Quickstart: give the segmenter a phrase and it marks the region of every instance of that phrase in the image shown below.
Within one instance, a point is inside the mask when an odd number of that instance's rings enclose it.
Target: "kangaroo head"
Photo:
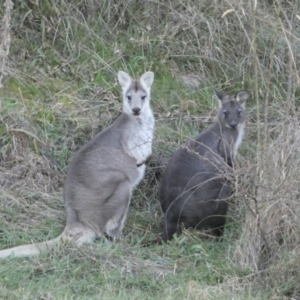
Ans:
[[[122,88],[123,94],[123,112],[134,116],[138,116],[148,109],[149,109],[150,97],[150,92],[151,88],[154,78],[154,72],[147,72],[142,75],[139,80],[135,80],[131,78],[128,74],[122,71],[118,71],[118,80]]]
[[[228,96],[221,93],[217,91],[215,91],[217,97],[220,103],[218,115],[218,121],[223,128],[228,128],[233,130],[237,129],[240,125],[244,123],[245,119],[245,103],[249,96],[249,93],[246,91],[241,91],[237,93],[235,97]]]

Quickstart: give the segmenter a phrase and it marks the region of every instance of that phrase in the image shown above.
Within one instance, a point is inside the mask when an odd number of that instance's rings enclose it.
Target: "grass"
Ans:
[[[13,6],[11,24],[11,43],[8,56],[1,57],[0,75],[4,88],[0,89],[0,249],[35,241],[43,241],[58,236],[66,224],[62,196],[63,182],[72,154],[98,132],[113,122],[121,110],[121,95],[116,76],[118,70],[123,70],[136,77],[149,69],[156,74],[151,100],[156,120],[154,154],[144,179],[134,194],[125,226],[123,239],[117,243],[98,241],[92,245],[79,248],[67,245],[33,258],[2,261],[0,265],[0,299],[273,299],[296,299],[300,298],[299,245],[300,228],[299,195],[299,67],[299,5],[297,1],[257,1],[256,9],[250,1],[195,1],[145,1],[126,0],[121,3],[104,0],[100,5],[94,1],[41,1],[37,3],[23,0]],[[197,232],[187,231],[168,244],[144,246],[157,237],[160,232],[163,218],[156,196],[161,172],[167,160],[177,147],[212,123],[215,116],[217,102],[214,97],[214,89],[233,94],[242,89],[250,89],[252,96],[247,103],[248,113],[247,135],[239,153],[236,169],[235,196],[231,204],[225,235],[220,241],[202,240]],[[0,5],[0,16],[2,20],[6,10]],[[230,9],[229,13],[222,18],[223,13]]]
[[[121,243],[114,244],[106,242],[100,242],[90,247],[84,247],[77,249],[66,247],[30,260],[21,260],[6,261],[2,264],[1,271],[2,284],[1,297],[5,298],[6,292],[14,290],[16,295],[26,289],[28,293],[25,299],[36,297],[48,297],[57,299],[64,298],[96,299],[100,297],[106,297],[103,299],[135,299],[142,296],[148,299],[156,299],[163,295],[169,299],[178,299],[186,296],[190,285],[196,290],[209,285],[213,287],[226,282],[228,277],[239,277],[247,275],[249,272],[236,269],[233,264],[227,263],[226,255],[227,243],[219,243],[212,242],[202,243],[198,240],[187,235],[165,246],[142,247],[132,232],[123,239]],[[191,295],[190,299],[196,299],[197,293],[190,290]],[[10,271],[11,267],[17,272],[17,277]]]

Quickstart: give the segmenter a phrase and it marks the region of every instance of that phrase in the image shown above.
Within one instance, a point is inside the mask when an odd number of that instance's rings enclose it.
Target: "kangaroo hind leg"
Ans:
[[[93,242],[97,236],[97,235],[94,230],[91,229],[79,223],[70,223],[72,224],[68,224],[62,234],[62,239],[65,240],[74,242],[78,245],[83,245],[81,244],[87,243],[89,244]]]
[[[105,227],[105,231],[107,235],[111,237],[115,240],[121,239],[122,232],[126,218],[128,209],[130,202],[132,191],[132,186],[128,183],[120,183],[113,194],[110,198],[107,204],[106,210],[109,216],[106,223]]]

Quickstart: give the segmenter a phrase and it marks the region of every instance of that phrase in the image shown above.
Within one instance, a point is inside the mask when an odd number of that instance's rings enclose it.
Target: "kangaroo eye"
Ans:
[[[239,116],[241,115],[242,111],[240,108],[237,113]]]
[[[223,112],[224,116],[228,116],[228,114],[227,110],[223,110]]]
[[[140,99],[145,100],[146,96],[147,95],[144,95],[140,97],[142,98]]]
[[[127,95],[127,98],[130,103],[131,100],[133,98],[129,95]]]

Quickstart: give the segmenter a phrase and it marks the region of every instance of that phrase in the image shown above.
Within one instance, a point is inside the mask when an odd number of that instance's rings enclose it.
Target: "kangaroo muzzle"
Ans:
[[[141,113],[141,109],[138,107],[134,107],[132,110],[133,114],[137,116],[138,115]]]
[[[236,122],[232,122],[231,121],[230,126],[232,129],[236,129],[238,125]]]

